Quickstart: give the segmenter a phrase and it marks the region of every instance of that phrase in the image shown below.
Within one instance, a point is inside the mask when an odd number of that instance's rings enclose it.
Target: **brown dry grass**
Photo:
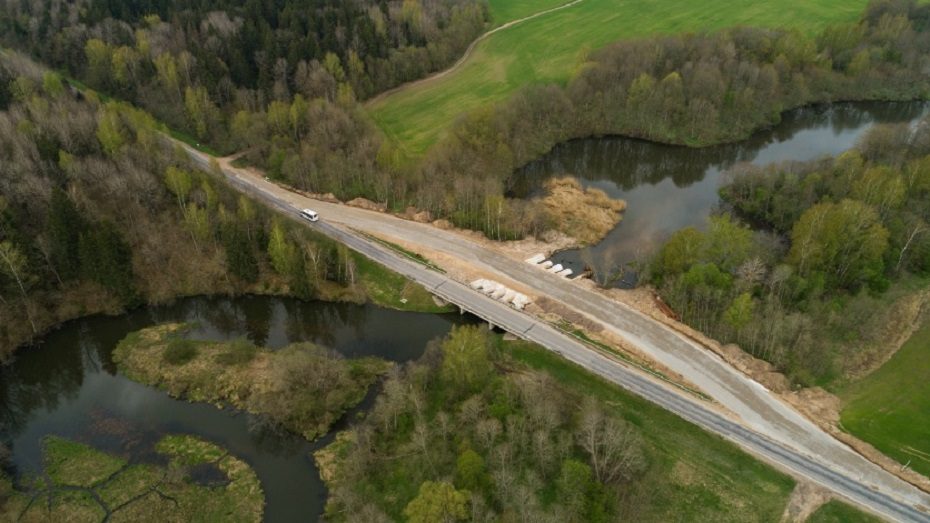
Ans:
[[[172,340],[187,327],[183,324],[164,324],[130,334],[118,344],[113,357],[119,368],[130,379],[166,390],[170,395],[192,401],[209,403],[221,407],[227,404],[254,414],[265,415],[311,440],[327,432],[329,428],[346,410],[360,401],[371,384],[390,367],[390,363],[374,358],[362,358],[354,360],[336,359],[328,363],[335,367],[344,367],[346,379],[338,383],[329,381],[330,390],[309,392],[304,397],[294,394],[276,395],[281,389],[283,379],[287,379],[280,371],[290,353],[288,348],[277,351],[254,348],[251,357],[239,361],[226,358],[233,351],[246,351],[246,347],[237,347],[237,342],[192,342],[196,348],[196,356],[180,365],[166,362],[165,353]],[[291,408],[318,411],[318,415],[311,419],[297,418],[289,415]],[[282,398],[271,405],[267,400],[268,396]],[[309,358],[326,359],[322,353]]]
[[[578,180],[573,177],[564,177],[550,179],[545,185],[548,194],[541,201],[547,212],[556,224],[557,230],[578,239],[581,244],[591,244],[596,243],[609,233],[622,219],[622,213],[626,208],[626,201],[611,198],[602,190],[594,188],[583,189]]]
[[[917,331],[924,322],[925,318],[930,316],[930,289],[925,289],[918,292],[910,293],[904,295],[893,302],[884,313],[885,319],[876,338],[882,341],[874,345],[864,347],[860,350],[855,352],[846,365],[846,377],[852,381],[860,379],[876,370],[889,360]]]

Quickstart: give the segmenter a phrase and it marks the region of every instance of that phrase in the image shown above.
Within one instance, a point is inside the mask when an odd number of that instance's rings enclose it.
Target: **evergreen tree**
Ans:
[[[0,66],[0,110],[6,110],[13,99],[11,87],[11,82],[13,81],[13,77],[5,67]]]
[[[56,189],[52,191],[46,228],[49,242],[49,248],[52,264],[61,280],[66,281],[76,278],[80,274],[79,244],[80,237],[84,224],[83,219],[71,200],[63,190]]]
[[[133,281],[132,256],[131,248],[125,241],[119,231],[111,224],[107,222],[88,228],[79,238],[79,254],[81,274],[84,278],[99,283],[116,294],[126,303],[132,302],[136,296]]]
[[[301,254],[296,254],[291,268],[291,272],[289,276],[289,284],[291,293],[298,297],[305,299],[311,298],[313,293],[313,286],[308,275],[305,258]]]
[[[223,236],[223,244],[226,254],[227,266],[230,272],[236,277],[244,282],[253,283],[257,281],[259,273],[258,264],[247,235],[238,224],[233,223],[228,225],[225,229]]]

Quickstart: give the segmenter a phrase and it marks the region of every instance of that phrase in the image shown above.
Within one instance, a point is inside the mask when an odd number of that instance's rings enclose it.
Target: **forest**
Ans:
[[[521,341],[505,341],[482,326],[461,326],[428,347],[423,357],[391,371],[371,412],[315,456],[330,490],[324,518],[331,521],[379,522],[404,520],[413,522],[462,521],[601,522],[610,521],[771,521],[780,515],[793,481],[752,460],[721,440],[661,414],[660,409],[635,399],[541,348]]]
[[[930,273],[930,122],[927,118],[914,128],[904,124],[876,126],[865,135],[857,147],[837,157],[812,162],[779,164],[763,167],[742,164],[730,170],[720,192],[730,211],[713,216],[706,232],[689,227],[673,234],[649,266],[649,279],[685,322],[721,341],[737,343],[755,356],[771,361],[802,385],[827,384],[849,373],[870,356],[863,353],[883,342],[883,326],[895,312],[892,302]]]
[[[378,54],[364,54],[365,49],[411,50],[417,39],[403,12],[416,10],[423,30],[442,41],[463,42],[447,48],[460,50],[482,28],[487,15],[481,4],[430,2],[427,7],[410,0],[384,22],[386,43],[367,43],[364,27],[398,6],[391,3],[356,13],[357,4],[337,4],[359,16],[339,15],[335,40],[345,45],[306,44],[305,40],[329,41],[301,21],[306,14],[286,18],[295,27],[282,30],[283,12],[298,2],[260,8],[259,1],[212,10],[196,2],[190,7],[191,17],[169,16],[173,2],[155,2],[136,8],[115,8],[109,18],[102,3],[93,2],[78,15],[63,7],[43,10],[42,23],[26,24],[32,8],[23,6],[0,17],[0,37],[7,45],[27,51],[90,87],[148,109],[160,121],[221,153],[241,152],[241,161],[263,168],[272,178],[315,193],[331,193],[343,201],[363,196],[399,212],[411,207],[497,239],[522,238],[552,229],[554,220],[540,203],[509,197],[515,169],[567,139],[602,134],[619,134],[693,146],[739,140],[757,128],[777,123],[783,111],[806,104],[844,100],[921,98],[927,95],[930,7],[911,1],[873,1],[859,22],[828,27],[813,37],[795,31],[746,28],[618,42],[592,53],[588,62],[567,85],[530,86],[509,99],[464,115],[447,137],[421,157],[412,157],[381,133],[356,100],[397,82],[374,80]],[[257,69],[239,73],[235,60],[252,55]],[[400,82],[426,75],[426,69],[407,73]],[[320,5],[322,13],[338,12]],[[280,56],[271,67],[269,56]]]
[[[3,310],[25,312],[26,323],[5,327],[0,338],[21,341],[59,320],[90,310],[109,310],[186,293],[267,288],[266,275],[308,297],[325,281],[349,282],[358,271],[345,249],[314,238],[317,249],[295,249],[286,238],[295,232],[194,170],[154,136],[162,121],[221,151],[241,151],[241,161],[263,167],[271,178],[308,190],[347,199],[365,197],[399,211],[412,207],[497,239],[519,238],[552,229],[554,218],[539,201],[508,198],[514,169],[566,139],[595,134],[621,134],[696,146],[740,139],[758,127],[777,123],[783,110],[805,104],[853,99],[913,99],[927,96],[930,6],[904,1],[872,1],[858,23],[829,27],[812,37],[793,31],[747,28],[619,42],[598,51],[567,85],[530,87],[508,100],[464,116],[448,138],[419,159],[411,159],[378,132],[359,105],[349,57],[364,40],[327,52],[316,65],[281,61],[285,73],[269,84],[259,71],[233,73],[231,57],[255,52],[238,23],[247,11],[269,34],[311,37],[309,29],[282,31],[280,14],[293,6],[230,5],[211,11],[199,2],[188,6],[192,17],[170,16],[176,7],[169,1],[115,9],[93,1],[78,10],[59,2],[34,18],[25,4],[0,16],[0,34],[7,44],[28,50],[106,95],[137,102],[157,118],[101,95],[82,101],[67,77],[45,72],[8,52],[0,76],[4,140],[2,193]],[[653,279],[693,325],[723,339],[737,341],[810,384],[839,372],[831,351],[814,348],[827,342],[800,319],[833,315],[824,296],[876,295],[902,273],[920,272],[926,234],[916,224],[923,190],[909,185],[893,204],[873,201],[872,186],[884,171],[902,172],[904,159],[891,160],[874,144],[861,154],[861,167],[847,157],[828,168],[812,167],[811,181],[837,176],[834,185],[823,182],[800,199],[789,183],[747,190],[739,176],[723,194],[744,218],[766,227],[768,234],[750,232],[730,217],[718,217],[708,232],[684,231],[671,240],[704,253],[683,266],[653,265]],[[748,260],[758,260],[766,276],[793,270],[791,296],[780,275],[765,297],[760,283],[734,285],[737,269]],[[757,302],[784,307],[785,327],[763,335],[746,318]],[[426,7],[417,19],[451,31],[463,6],[440,3]],[[863,252],[844,252],[844,246],[816,244],[827,226],[837,235],[860,234]],[[388,31],[396,48],[418,41],[401,22]],[[714,253],[718,236],[741,241],[736,253]],[[827,194],[858,175],[864,188]],[[392,9],[390,3],[358,16],[369,21]],[[197,263],[174,247],[183,243],[200,256]],[[360,32],[365,24],[344,13],[346,24]],[[54,45],[39,45],[54,27]],[[916,163],[914,148],[900,157]],[[848,265],[838,258],[855,256]]]
[[[64,69],[85,79],[90,85],[152,109],[181,97],[187,87],[200,90],[218,106],[232,113],[239,109],[262,107],[272,100],[288,100],[296,93],[314,99],[338,88],[350,88],[355,96],[363,99],[404,82],[417,79],[454,61],[484,28],[488,16],[486,3],[463,0],[422,1],[418,0],[395,1],[279,0],[272,2],[257,0],[149,0],[131,3],[115,0],[44,1],[7,4],[0,15],[0,38],[9,45],[19,47],[51,67]]]
[[[618,508],[617,489],[643,474],[646,464],[639,435],[631,425],[607,415],[591,397],[585,403],[579,420],[572,419],[568,398],[553,392],[554,383],[545,376],[497,377],[494,372],[493,335],[479,327],[458,327],[438,345],[433,345],[421,362],[390,376],[371,414],[353,431],[351,447],[340,466],[340,479],[330,498],[327,514],[354,514],[370,521],[404,518],[412,522],[509,519],[518,518],[527,521],[611,520]],[[391,492],[413,498],[404,506],[381,497]],[[393,466],[379,465],[400,452],[413,455]],[[373,501],[363,494],[369,490],[380,493]],[[445,474],[454,476],[453,482],[440,480]],[[398,477],[405,477],[403,485],[392,485]]]
[[[115,312],[144,303],[161,303],[183,295],[253,292],[363,300],[366,292],[363,283],[373,280],[390,282],[394,276],[358,259],[344,247],[281,218],[227,187],[216,175],[193,169],[187,156],[163,138],[164,129],[147,114],[122,103],[85,98],[52,73],[16,54],[0,55],[0,159],[0,360],[9,356],[14,348],[64,320],[100,312]],[[378,270],[378,278],[371,278],[364,272]]]
[[[736,28],[715,33],[668,36],[614,43],[592,54],[590,60],[566,86],[539,86],[525,89],[505,102],[476,111],[464,117],[447,138],[428,152],[418,168],[420,178],[434,183],[461,184],[460,179],[471,179],[506,192],[514,169],[548,151],[554,145],[569,139],[597,135],[623,135],[676,144],[699,146],[739,140],[758,128],[778,123],[782,111],[807,104],[845,100],[888,100],[925,98],[930,84],[925,73],[930,40],[927,30],[930,7],[912,2],[877,2],[872,2],[859,23],[829,27],[813,38],[794,31]],[[439,190],[418,193],[419,207],[434,208]]]

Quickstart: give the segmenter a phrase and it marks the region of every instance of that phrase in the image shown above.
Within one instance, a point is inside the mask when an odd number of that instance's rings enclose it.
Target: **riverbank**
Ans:
[[[573,7],[538,18],[496,34],[476,48],[470,59],[450,74],[438,80],[413,83],[377,100],[366,107],[385,135],[396,141],[401,149],[411,156],[420,155],[444,136],[451,135],[457,118],[464,113],[488,108],[534,86],[549,84],[564,85],[584,67],[596,50],[619,40],[625,41],[660,34],[701,33],[734,26],[801,27],[809,35],[832,22],[853,23],[864,8],[865,1],[841,2],[834,0],[818,0],[814,2],[790,1],[791,7],[778,2],[761,2],[742,8],[716,1],[704,4],[684,5],[663,0],[645,9],[603,0],[587,0]],[[630,57],[629,64],[637,63],[641,56]]]
[[[326,516],[334,521],[349,520],[348,514],[382,515],[385,520],[400,520],[418,507],[417,501],[438,484],[458,492],[467,492],[465,506],[478,515],[534,521],[579,519],[589,521],[631,520],[640,521],[776,521],[783,512],[795,481],[722,440],[535,345],[521,341],[508,341],[479,327],[455,330],[433,351],[389,378],[382,398],[368,416],[315,455],[321,474],[331,489]],[[591,468],[582,433],[592,438],[606,438],[602,461]],[[467,362],[466,370],[491,365],[490,373],[467,373],[460,367]]]
[[[158,296],[144,304],[128,308],[104,289],[94,284],[85,284],[68,289],[58,294],[55,300],[43,300],[53,306],[43,310],[35,309],[33,318],[38,328],[33,333],[27,323],[0,305],[0,324],[5,324],[6,336],[0,336],[0,364],[6,364],[17,350],[28,350],[30,344],[69,322],[96,315],[117,316],[137,308],[165,305],[189,298],[207,296],[232,298],[245,295],[290,298],[294,296],[286,281],[273,274],[264,274],[259,282],[246,286],[236,285],[228,279],[223,282],[203,282],[195,288],[174,294]],[[314,301],[360,304],[369,303],[382,307],[408,312],[443,313],[451,310],[448,306],[438,305],[431,294],[422,287],[357,253],[349,252],[357,271],[357,282],[348,287],[325,281],[315,290]]]
[[[590,187],[585,188],[575,177],[567,176],[548,180],[544,184],[546,194],[540,200],[556,230],[575,239],[580,246],[595,244],[604,238],[622,219],[622,214],[626,209],[627,205],[626,201],[609,197],[603,190]]]
[[[300,343],[275,351],[260,348],[244,340],[222,343],[184,339],[184,330],[189,327],[182,324],[167,324],[132,333],[120,342],[113,354],[113,359],[120,371],[133,380],[165,390],[172,396],[196,402],[206,402],[221,407],[226,404],[251,413],[264,416],[311,441],[324,434],[343,413],[363,399],[370,386],[391,367],[391,363],[375,358],[343,359],[313,344]]]
[[[167,435],[155,444],[154,450],[165,463],[130,462],[123,458],[97,450],[90,446],[55,436],[48,436],[43,441],[44,471],[41,476],[22,478],[16,490],[9,488],[11,483],[0,475],[0,497],[0,518],[4,521],[102,521],[125,522],[202,521],[262,522],[264,510],[264,495],[256,474],[247,464],[216,445],[188,435]]]
[[[138,443],[157,441],[169,433],[191,434],[227,449],[254,468],[266,497],[265,516],[269,522],[298,523],[317,519],[322,512],[326,493],[310,454],[330,440],[328,435],[312,442],[241,410],[175,399],[163,390],[139,383],[124,376],[111,358],[118,342],[133,332],[171,322],[195,325],[189,337],[220,342],[246,339],[275,351],[303,340],[334,349],[346,358],[375,357],[399,363],[419,358],[430,340],[444,336],[453,325],[477,322],[467,315],[411,313],[375,306],[258,296],[241,296],[236,298],[202,297],[184,299],[170,305],[138,308],[122,316],[92,316],[69,322],[42,339],[35,347],[19,352],[11,364],[0,367],[0,397],[6,398],[0,414],[0,441],[7,443],[11,451],[9,472],[18,477],[41,473],[42,439],[49,434],[59,435],[132,460],[147,459],[147,446]],[[354,412],[368,410],[374,391],[333,425],[336,430],[355,420]]]

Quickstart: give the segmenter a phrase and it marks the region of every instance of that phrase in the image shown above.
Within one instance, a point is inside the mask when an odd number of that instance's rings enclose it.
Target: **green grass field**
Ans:
[[[912,469],[930,477],[930,377],[930,323],[927,323],[885,364],[866,378],[848,387],[839,394],[846,402],[841,417],[842,426],[845,430],[870,443],[887,455],[904,464],[909,462]]]
[[[489,5],[493,26],[496,27],[510,21],[526,17],[536,13],[564,5],[572,0],[490,0]]]
[[[807,519],[806,523],[880,523],[882,520],[844,503],[836,500],[831,500],[822,506]]]
[[[443,136],[458,116],[483,105],[504,99],[522,86],[537,83],[564,83],[575,73],[589,52],[619,39],[717,29],[740,25],[795,28],[808,32],[814,32],[831,23],[856,21],[866,5],[866,0],[708,0],[704,2],[682,2],[675,0],[582,0],[580,4],[536,18],[494,34],[477,46],[472,55],[459,69],[443,77],[404,88],[369,105],[368,110],[375,121],[408,157],[417,157]],[[491,0],[490,7],[495,25],[553,7],[569,1]]]

